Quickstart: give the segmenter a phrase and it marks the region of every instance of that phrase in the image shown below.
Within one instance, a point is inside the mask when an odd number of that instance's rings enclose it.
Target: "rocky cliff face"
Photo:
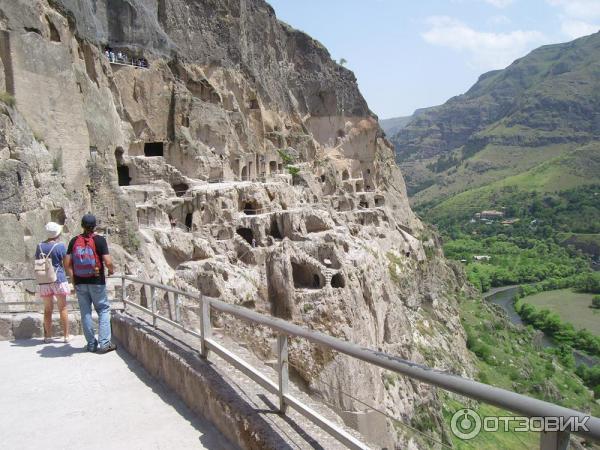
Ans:
[[[0,220],[1,272],[6,275],[27,275],[44,223],[51,219],[65,224],[67,233],[76,233],[81,214],[91,209],[98,217],[121,271],[204,293],[405,358],[467,375],[472,372],[455,303],[462,284],[443,258],[435,238],[412,213],[393,153],[359,91],[353,74],[332,61],[320,43],[278,21],[271,7],[261,0],[93,0],[0,0],[0,91],[5,91],[0,119]],[[338,408],[345,420],[356,425],[371,439],[383,445],[410,440],[410,436],[331,386],[379,407],[413,424],[426,414],[440,419],[435,390],[403,378],[394,378],[355,361],[326,353],[304,342],[292,342],[291,363],[308,386]],[[273,335],[221,318],[222,327],[243,339],[259,354],[269,358]],[[111,63],[103,53],[105,45],[149,61],[149,69]],[[197,306],[188,304],[184,320],[197,324]],[[167,298],[160,307],[169,315],[172,306]],[[144,303],[145,291],[131,293]]]

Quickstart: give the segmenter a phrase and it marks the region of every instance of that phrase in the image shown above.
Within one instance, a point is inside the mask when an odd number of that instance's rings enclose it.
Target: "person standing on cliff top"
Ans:
[[[83,233],[71,239],[64,261],[65,268],[75,287],[81,314],[82,326],[87,343],[87,350],[91,352],[104,353],[116,350],[116,346],[111,341],[110,306],[107,294],[105,275],[105,266],[110,277],[114,272],[112,258],[109,253],[108,245],[105,238],[94,233],[96,226],[96,217],[90,214],[85,214],[82,219],[81,223]],[[96,339],[91,316],[92,310],[92,304],[98,315],[98,339]]]

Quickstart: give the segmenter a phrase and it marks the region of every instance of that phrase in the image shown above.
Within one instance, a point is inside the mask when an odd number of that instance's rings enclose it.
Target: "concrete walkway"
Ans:
[[[58,342],[45,344],[39,339],[0,342],[0,448],[13,450],[20,449],[124,449],[228,449],[233,447],[221,434],[208,423],[195,417],[176,396],[152,379],[136,361],[123,350],[102,355],[83,352],[84,342],[83,337],[75,337],[69,345]]]

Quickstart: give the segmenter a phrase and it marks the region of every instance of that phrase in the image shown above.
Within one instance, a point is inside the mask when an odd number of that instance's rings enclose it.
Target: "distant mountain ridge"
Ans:
[[[435,203],[455,194],[531,170],[558,157],[577,178],[581,164],[595,163],[598,147],[593,143],[600,140],[600,32],[567,43],[544,46],[517,60],[505,69],[484,73],[474,86],[465,93],[452,98],[442,105],[421,110],[402,128],[389,138],[395,144],[397,159],[403,170],[409,191],[416,203]],[[576,151],[585,146],[585,152]],[[589,177],[589,166],[585,172]]]
[[[394,136],[410,122],[413,116],[404,116],[400,117],[378,120],[381,127],[388,136]]]

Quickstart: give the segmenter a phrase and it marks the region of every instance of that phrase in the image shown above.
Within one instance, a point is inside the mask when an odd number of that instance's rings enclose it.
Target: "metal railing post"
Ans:
[[[278,358],[278,379],[279,411],[281,414],[285,414],[287,407],[285,396],[288,392],[289,376],[288,351],[288,336],[282,333],[278,334],[277,348]]]
[[[567,450],[569,446],[570,439],[570,435],[569,431],[559,431],[545,432],[541,431],[540,434],[540,450]]]
[[[211,337],[212,333],[211,320],[211,306],[210,301],[201,295],[200,300],[201,298],[201,354],[203,358],[207,358],[209,351],[206,341],[206,339]]]
[[[175,321],[178,323],[182,322],[181,321],[180,302],[180,298],[178,293],[174,293]]]
[[[151,303],[152,319],[153,327],[155,328],[157,327],[156,306],[156,294],[155,292],[156,290],[154,286],[151,286],[150,293],[151,291],[150,298]]]
[[[121,279],[121,300],[123,304],[123,308],[124,312],[126,308],[126,297],[125,293],[126,285],[126,281],[124,276],[122,276]]]

